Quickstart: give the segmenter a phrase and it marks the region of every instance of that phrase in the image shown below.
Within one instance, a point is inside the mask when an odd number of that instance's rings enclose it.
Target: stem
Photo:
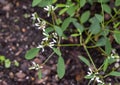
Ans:
[[[66,47],[71,46],[83,46],[80,44],[59,44],[55,46],[62,46]]]
[[[95,70],[97,71],[97,69],[94,63],[88,50],[84,44],[83,46],[90,60],[93,65]]]
[[[43,63],[42,65],[46,64],[47,61],[53,56],[54,52],[53,51]]]

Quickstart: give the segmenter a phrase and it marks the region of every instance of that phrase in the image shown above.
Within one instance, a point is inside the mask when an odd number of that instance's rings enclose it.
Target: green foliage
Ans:
[[[84,23],[89,19],[90,15],[90,11],[85,11],[81,16],[80,20],[82,24],[83,23]]]
[[[32,5],[33,6],[46,7],[46,9],[50,5],[55,10],[45,10],[51,15],[49,18],[50,23],[42,18],[40,18],[36,13],[35,17],[39,22],[40,23],[39,19],[46,22],[46,24],[42,26],[40,24],[40,28],[44,27],[44,29],[41,29],[44,37],[41,42],[42,49],[46,46],[52,48],[53,52],[45,61],[43,65],[47,62],[54,53],[57,54],[58,58],[57,69],[58,76],[60,79],[64,77],[65,73],[65,65],[63,57],[62,59],[62,54],[60,50],[62,46],[78,46],[76,47],[81,46],[85,51],[89,59],[86,58],[82,56],[78,56],[82,62],[84,62],[89,68],[88,76],[87,74],[85,77],[87,79],[91,79],[89,83],[89,85],[90,85],[91,81],[98,82],[102,85],[105,77],[106,79],[106,76],[116,76],[120,75],[120,73],[116,71],[117,67],[114,67],[108,70],[109,66],[112,67],[111,64],[114,64],[116,61],[116,55],[119,59],[119,57],[117,53],[112,51],[112,45],[114,49],[114,46],[111,44],[115,41],[119,46],[120,42],[120,32],[119,28],[120,22],[119,24],[119,19],[120,9],[119,11],[120,2],[119,0],[115,0],[114,6],[116,6],[114,8],[109,5],[110,0],[68,0],[64,3],[59,3],[59,1],[55,0],[33,0]],[[105,58],[99,68],[95,64],[96,62],[91,55],[91,54],[88,49],[88,48],[92,50],[97,50],[100,52],[101,56]],[[37,48],[33,48],[26,52],[25,58],[29,60],[34,58],[38,53],[41,50]],[[94,3],[100,4],[98,8],[102,8],[99,10],[94,9],[96,10],[95,11],[84,8],[87,4],[91,4],[90,9],[94,8]],[[74,38],[78,40],[78,43],[76,43],[72,42],[72,44],[67,43],[63,44],[61,41],[65,39],[69,41],[70,41],[72,37],[74,41]],[[41,69],[37,68],[39,72],[39,76],[38,76],[41,80]],[[5,61],[3,57],[1,57],[0,62],[1,62]],[[104,75],[101,75],[100,71],[104,71]],[[95,57],[97,58],[97,54]],[[36,63],[37,67],[40,67],[37,65]],[[92,65],[92,70],[91,68]]]
[[[5,56],[0,55],[0,63],[3,63],[5,60]]]
[[[120,0],[115,0],[115,6],[120,6]]]
[[[41,79],[42,77],[42,73],[40,69],[39,68],[38,74],[38,78]]]
[[[11,65],[11,61],[8,59],[6,59],[5,62],[5,68],[9,68]]]
[[[33,0],[32,4],[32,8],[33,7],[39,4],[42,0]]]
[[[120,72],[114,71],[111,72],[107,75],[112,76],[118,76],[119,77],[120,76]]]
[[[64,60],[60,55],[59,57],[57,67],[57,72],[60,79],[63,78],[63,77],[65,73],[65,65]]]
[[[40,50],[39,48],[33,48],[29,50],[28,50],[26,54],[25,53],[25,58],[28,60],[32,59],[37,55]]]
[[[82,62],[83,61],[87,66],[90,66],[90,64],[89,60],[82,56],[78,56]]]
[[[109,39],[106,39],[106,41],[105,50],[107,55],[110,55],[112,49],[111,44]]]
[[[107,4],[103,4],[103,9],[106,13],[111,14],[111,9]]]
[[[81,7],[83,7],[85,5],[86,1],[87,0],[79,0],[80,6]]]
[[[115,41],[119,44],[120,44],[120,31],[116,31],[115,29],[114,34]]]

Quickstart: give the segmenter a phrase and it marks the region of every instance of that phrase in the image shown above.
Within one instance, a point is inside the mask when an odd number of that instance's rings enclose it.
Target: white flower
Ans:
[[[96,81],[99,83],[103,83],[98,76],[97,78],[96,76]]]
[[[38,17],[38,23],[34,23],[36,24],[34,25],[38,27],[38,29],[43,29],[41,30],[45,31],[46,23],[47,22],[43,21],[41,22]]]
[[[37,49],[38,48],[41,48],[43,53],[44,51],[44,46],[42,45],[38,45]]]
[[[34,62],[32,62],[33,65],[28,69],[33,70],[31,69],[39,70],[41,68],[43,68],[38,64],[37,64]]]
[[[48,6],[47,6],[43,9],[46,11],[48,11],[47,17],[48,16],[49,18],[51,11],[56,9],[54,6],[50,5]]]
[[[36,20],[36,13],[33,13],[31,19]]]
[[[51,5],[47,6],[43,9],[47,11],[55,10],[55,7]]]
[[[91,75],[93,74],[93,73],[91,68],[89,68],[89,72],[87,72],[89,77]]]

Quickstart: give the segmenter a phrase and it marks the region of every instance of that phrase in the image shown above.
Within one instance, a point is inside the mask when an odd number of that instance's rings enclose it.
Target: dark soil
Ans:
[[[38,46],[42,38],[41,31],[37,29],[32,25],[31,14],[35,12],[33,11],[37,11],[42,17],[46,17],[46,16],[42,10],[41,12],[41,9],[36,7],[34,8],[31,7],[31,4],[32,0],[0,0],[0,55],[2,55],[6,57],[6,59],[11,59],[9,60],[13,63],[12,64],[10,68],[5,68],[3,64],[0,64],[0,85],[87,85],[88,81],[89,80],[85,80],[84,77],[85,76],[88,69],[88,67],[83,64],[78,58],[78,56],[82,54],[83,55],[87,56],[83,48],[76,47],[72,47],[62,48],[63,56],[64,60],[65,58],[66,69],[66,73],[63,79],[58,79],[56,69],[57,60],[57,56],[55,55],[43,66],[42,73],[43,77],[40,81],[38,78],[37,73],[38,75],[37,71],[33,70],[29,70],[28,68],[32,65],[32,61],[33,61],[39,64],[43,64],[41,63],[50,55],[51,51],[50,49],[45,50],[45,53],[39,53],[36,58],[30,61],[26,60],[24,57],[27,50],[34,47]],[[95,61],[98,66],[103,62],[103,56],[102,58],[99,52],[100,51],[93,52],[96,50],[90,50],[92,56],[95,56],[97,55],[97,60],[96,57],[95,57]],[[110,78],[106,80],[109,80],[113,82],[119,82],[119,79],[115,80],[115,78]],[[19,62],[20,65],[17,68],[14,64],[14,63],[15,60]]]

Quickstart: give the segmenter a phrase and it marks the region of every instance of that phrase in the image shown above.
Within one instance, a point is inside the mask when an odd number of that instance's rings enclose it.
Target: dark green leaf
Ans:
[[[90,66],[90,61],[84,57],[82,56],[78,56],[82,62],[83,61],[87,66]]]
[[[59,57],[57,66],[57,70],[58,76],[60,79],[63,78],[63,77],[65,73],[65,66],[64,59],[61,57]]]
[[[90,11],[85,11],[81,16],[80,20],[82,24],[83,23],[84,23],[89,19],[90,15]]]
[[[26,54],[25,53],[25,58],[28,60],[33,59],[38,53],[40,49],[41,48],[33,48],[29,50],[28,50]]]

